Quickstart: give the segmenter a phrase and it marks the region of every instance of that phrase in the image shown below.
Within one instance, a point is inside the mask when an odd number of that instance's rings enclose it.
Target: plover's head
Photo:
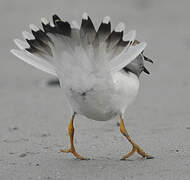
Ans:
[[[141,53],[138,57],[125,67],[124,70],[127,71],[131,72],[135,74],[139,77],[142,72],[144,72],[148,74],[150,74],[150,72],[146,69],[144,65],[144,61],[147,61],[153,63],[153,61],[143,55],[143,53]]]

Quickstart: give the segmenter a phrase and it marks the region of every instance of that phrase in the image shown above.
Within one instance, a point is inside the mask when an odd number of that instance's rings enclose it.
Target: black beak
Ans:
[[[145,56],[144,55],[144,60],[149,62],[153,63],[153,61]]]
[[[144,67],[143,66],[143,70],[146,74],[150,74],[150,72]]]

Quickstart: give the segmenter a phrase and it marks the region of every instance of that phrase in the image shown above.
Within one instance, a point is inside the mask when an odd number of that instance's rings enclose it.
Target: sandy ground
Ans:
[[[189,10],[190,4],[188,0],[158,0],[104,1],[84,1],[80,0],[60,1],[56,0],[52,1],[0,0],[0,9],[1,31],[0,36],[0,94],[0,180],[91,180],[95,179],[110,180],[150,179],[177,180],[190,180],[190,103],[189,99],[190,85],[189,77],[190,57],[190,15]],[[146,50],[146,55],[152,58],[155,62],[152,66],[146,65],[151,72],[150,76],[142,75],[140,92],[136,101],[128,110],[125,117],[128,130],[133,138],[148,152],[156,158],[151,160],[145,160],[136,154],[129,160],[119,161],[120,157],[130,150],[130,144],[121,135],[117,124],[119,118],[106,122],[98,122],[89,120],[84,117],[78,116],[76,120],[76,145],[79,152],[84,155],[93,159],[89,161],[83,161],[75,160],[71,154],[63,154],[58,151],[69,145],[67,129],[71,113],[59,87],[48,86],[47,83],[52,77],[28,66],[9,53],[10,49],[14,47],[12,39],[16,37],[21,37],[21,31],[27,29],[29,23],[40,24],[39,17],[51,15],[56,12],[62,17],[66,17],[70,20],[75,19],[79,20],[83,11],[89,12],[96,24],[106,15],[111,15],[114,25],[119,21],[126,21],[128,29],[137,29],[138,39],[147,41],[149,46]]]

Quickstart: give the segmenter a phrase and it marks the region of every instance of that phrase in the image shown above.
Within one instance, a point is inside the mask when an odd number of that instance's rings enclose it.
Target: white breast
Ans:
[[[128,106],[135,98],[138,92],[139,88],[139,81],[138,77],[134,74],[129,72],[130,73],[126,73],[125,71],[121,71],[116,73],[113,75],[113,82],[112,86],[101,88],[101,86],[95,86],[87,91],[86,91],[85,95],[80,92],[77,92],[73,90],[72,89],[68,96],[68,99],[72,106],[74,111],[87,117],[91,119],[96,120],[102,121],[109,120],[116,116],[116,115],[120,113],[124,113],[124,112]]]

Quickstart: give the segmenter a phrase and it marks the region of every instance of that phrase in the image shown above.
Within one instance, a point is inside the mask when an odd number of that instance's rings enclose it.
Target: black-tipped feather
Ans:
[[[124,50],[124,48],[130,44],[130,41],[124,41],[122,38],[115,46],[113,50],[113,56],[112,57],[116,56]]]
[[[123,47],[127,46],[130,42],[131,41],[124,41],[121,39],[117,44],[117,46]]]
[[[100,40],[99,41],[99,42],[103,41],[110,35],[111,31],[111,23],[110,22],[106,23],[103,23],[103,21],[100,25],[98,30],[96,34],[96,39]]]
[[[99,45],[99,42],[105,41],[105,44],[102,43],[103,47],[99,46],[101,48],[107,46],[106,50],[110,52],[109,53],[110,58],[112,58],[120,53],[126,46],[131,45],[135,46],[140,43],[138,40],[132,41],[123,41],[123,31],[119,32],[117,30],[111,32],[111,22],[109,21],[109,17],[105,18],[105,19],[100,25],[98,29],[97,34],[93,23],[89,16],[85,13],[83,17],[80,29],[80,37],[78,37],[78,29],[71,29],[70,24],[61,20],[56,14],[52,16],[53,22],[55,24],[51,25],[45,18],[41,20],[44,31],[40,29],[34,28],[31,25],[32,30],[31,31],[35,38],[30,40],[26,38],[26,40],[30,47],[25,49],[27,51],[31,53],[35,53],[36,55],[40,56],[45,59],[50,59],[46,55],[53,56],[51,48],[50,41],[54,47],[53,38],[49,33],[56,35],[57,34],[68,36],[73,39],[77,38],[76,43],[84,45],[84,47],[91,43],[95,47]],[[144,67],[144,60],[153,63],[153,61],[142,54],[144,51],[130,63],[126,67],[122,68],[127,72],[131,72],[135,74],[139,77],[142,72],[149,74],[151,73]],[[97,51],[100,50],[96,47]],[[123,30],[120,27],[119,30]],[[79,38],[81,38],[80,40],[79,42]],[[71,33],[72,30],[72,35]]]
[[[50,23],[46,24],[45,25],[42,21],[42,26],[45,32],[48,33],[56,33],[57,32],[56,28],[51,26]]]
[[[42,42],[39,41],[35,39],[30,39],[32,40],[26,39],[27,43],[32,47],[39,46],[43,46]]]
[[[56,21],[55,23],[58,35],[59,34],[63,34],[65,36],[70,36],[71,34],[71,27],[69,23],[68,22],[60,21]]]
[[[27,43],[30,45],[30,49],[29,47],[28,51],[40,51],[40,52],[48,54],[50,56],[52,56],[51,48],[46,44],[44,43],[40,40],[33,39],[31,40],[26,39]]]
[[[46,24],[45,25],[42,21],[43,30],[44,28],[45,33],[59,34],[63,34],[65,36],[70,36],[71,34],[71,28],[69,23],[67,22],[65,22],[61,20],[60,19],[57,15],[54,15],[53,17],[53,21],[55,26],[51,26],[50,23]]]
[[[36,31],[32,30],[31,31],[34,36],[36,40],[39,40],[43,42],[44,43],[48,44],[48,42],[51,42],[53,45],[53,42],[52,41],[46,33],[40,29],[41,30]]]
[[[108,49],[109,48],[113,48],[120,40],[122,40],[123,35],[123,31],[119,32],[113,31],[112,32],[108,37],[106,40],[107,44]]]
[[[47,36],[46,33],[45,33],[41,30],[36,31],[32,30],[31,31],[33,35],[34,35],[35,39],[39,40],[43,39]]]
[[[61,21],[61,20],[55,13],[52,17],[54,25],[55,23],[56,25],[56,21]]]
[[[25,50],[31,53],[38,53],[39,52],[36,48],[32,47],[28,47],[30,48],[26,48]]]
[[[84,32],[88,32],[87,33],[89,32],[96,33],[95,27],[94,26],[89,16],[88,15],[88,19],[82,19],[81,27],[80,30]]]
[[[88,17],[87,19],[82,19],[80,30],[80,35],[81,39],[85,40],[83,41],[87,40],[89,44],[93,42],[95,38],[96,32],[95,28],[89,16]]]

